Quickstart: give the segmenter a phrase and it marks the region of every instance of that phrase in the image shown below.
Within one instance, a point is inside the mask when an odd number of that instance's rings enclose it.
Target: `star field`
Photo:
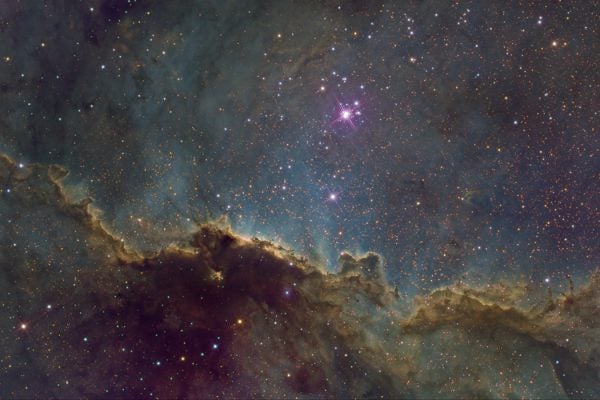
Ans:
[[[1,314],[0,397],[49,397],[364,397],[457,398],[472,397],[587,398],[599,394],[597,356],[598,267],[600,260],[599,8],[591,1],[440,2],[356,1],[197,1],[161,2],[125,0],[57,1],[8,1],[0,5],[0,120],[0,217]]]

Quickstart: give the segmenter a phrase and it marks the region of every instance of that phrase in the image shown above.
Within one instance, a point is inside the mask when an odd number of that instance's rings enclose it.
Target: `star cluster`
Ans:
[[[487,397],[494,391],[484,386],[459,392],[460,383],[490,358],[477,352],[459,363],[442,345],[458,338],[528,358],[519,368],[507,357],[502,370],[520,383],[519,396],[565,395],[584,397],[598,385],[559,376],[583,367],[573,333],[555,328],[559,322],[595,327],[584,307],[568,317],[551,314],[595,298],[593,272],[600,263],[600,176],[598,6],[589,1],[423,1],[208,1],[146,2],[129,0],[49,1],[6,1],[0,7],[0,144],[2,157],[0,254],[4,347],[0,367],[6,377],[20,376],[9,390],[0,385],[0,396],[117,396],[116,387],[130,389],[118,395],[151,395],[130,380],[133,368],[157,372],[134,379],[169,379],[163,396],[188,396],[197,390],[168,382],[195,382],[211,396],[235,396],[252,386],[255,397],[332,396]],[[107,369],[116,359],[128,366],[122,376],[59,377],[74,391],[47,393],[31,382],[57,382],[51,368],[86,364],[86,358],[57,361],[62,348],[97,356],[104,345]],[[492,339],[444,329],[444,321],[486,320],[488,301],[502,307],[515,307],[519,314],[502,319],[510,334]],[[227,291],[237,266],[229,257],[247,256],[237,246],[265,261],[275,276],[265,284],[250,280],[242,294]],[[328,301],[311,298],[327,286],[344,316],[316,320],[310,334],[297,339],[282,327],[286,316],[307,320]],[[237,245],[223,247],[227,265],[213,265],[220,256],[198,236],[202,226]],[[287,361],[281,383],[270,375],[277,362],[253,339],[267,331],[274,354]],[[452,303],[463,294],[473,307],[446,315],[435,306],[442,296]],[[101,343],[95,328],[124,339],[123,351]],[[192,377],[198,353],[210,360],[211,376]],[[375,285],[382,299],[347,306],[355,292],[368,297]],[[408,352],[394,353],[402,340],[422,349],[412,361]],[[167,291],[149,280],[169,280],[162,264],[176,272]],[[373,331],[362,334],[359,327],[369,313],[376,314]],[[173,344],[162,353],[145,349],[141,341]],[[183,319],[203,326],[192,333],[176,332]],[[539,393],[538,373],[558,385]],[[37,367],[23,376],[30,364],[20,359],[30,349]],[[491,299],[484,288],[506,287],[505,295]],[[175,365],[183,368],[180,376],[157,373]],[[148,271],[148,278],[104,271]],[[513,333],[529,338],[509,351]],[[108,389],[80,382],[84,380],[114,382]],[[540,339],[558,344],[551,351],[536,347]],[[206,282],[197,293],[186,285],[186,280]],[[88,298],[81,282],[86,279],[98,301]],[[210,307],[227,303],[225,320]],[[404,386],[387,386],[393,376],[403,376]],[[226,380],[241,391],[218,392]],[[242,355],[229,353],[233,344],[250,349]],[[305,348],[324,349],[309,362]],[[439,379],[450,363],[459,373]],[[323,332],[323,344],[310,342],[315,332]],[[207,303],[196,311],[192,305],[199,295]],[[68,311],[60,300],[66,295],[74,299]],[[422,371],[437,371],[429,386]],[[149,320],[139,319],[133,310],[145,310]],[[512,396],[510,389],[498,389],[499,396]],[[574,347],[560,352],[567,338]],[[291,269],[283,274],[281,256]],[[248,274],[260,273],[257,261]],[[205,255],[200,261],[186,252]],[[253,386],[263,376],[271,380]],[[157,300],[149,303],[139,292]],[[354,378],[357,385],[343,389]]]

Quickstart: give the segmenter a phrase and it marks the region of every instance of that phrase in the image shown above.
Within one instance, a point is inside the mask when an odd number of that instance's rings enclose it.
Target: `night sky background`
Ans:
[[[0,2],[0,398],[204,397],[581,398],[600,398],[600,233],[600,8],[595,1],[183,1],[70,1],[8,0]]]

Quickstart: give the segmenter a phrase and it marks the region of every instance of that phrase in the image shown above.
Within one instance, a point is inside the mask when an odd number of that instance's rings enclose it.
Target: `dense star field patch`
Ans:
[[[600,262],[599,7],[594,1],[477,1],[183,0],[179,1],[63,0],[5,0],[0,7],[0,398],[174,398],[297,398],[599,398],[598,269]]]

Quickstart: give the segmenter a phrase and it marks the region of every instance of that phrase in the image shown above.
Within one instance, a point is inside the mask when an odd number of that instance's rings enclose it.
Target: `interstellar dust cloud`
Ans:
[[[0,160],[0,181],[11,190],[0,197],[0,208],[6,227],[0,232],[0,282],[7,295],[2,304],[1,348],[3,395],[11,397],[99,397],[112,398],[239,397],[304,398],[378,397],[395,398],[596,398],[600,396],[600,359],[599,332],[600,275],[592,273],[587,284],[575,288],[573,282],[564,293],[547,293],[518,281],[470,287],[460,282],[411,298],[386,283],[382,258],[373,252],[363,256],[341,255],[337,274],[328,272],[288,250],[265,240],[244,238],[220,224],[202,224],[180,241],[151,253],[139,252],[104,226],[89,199],[73,201],[62,181],[67,172],[62,167],[33,164],[21,167],[5,155]]]

